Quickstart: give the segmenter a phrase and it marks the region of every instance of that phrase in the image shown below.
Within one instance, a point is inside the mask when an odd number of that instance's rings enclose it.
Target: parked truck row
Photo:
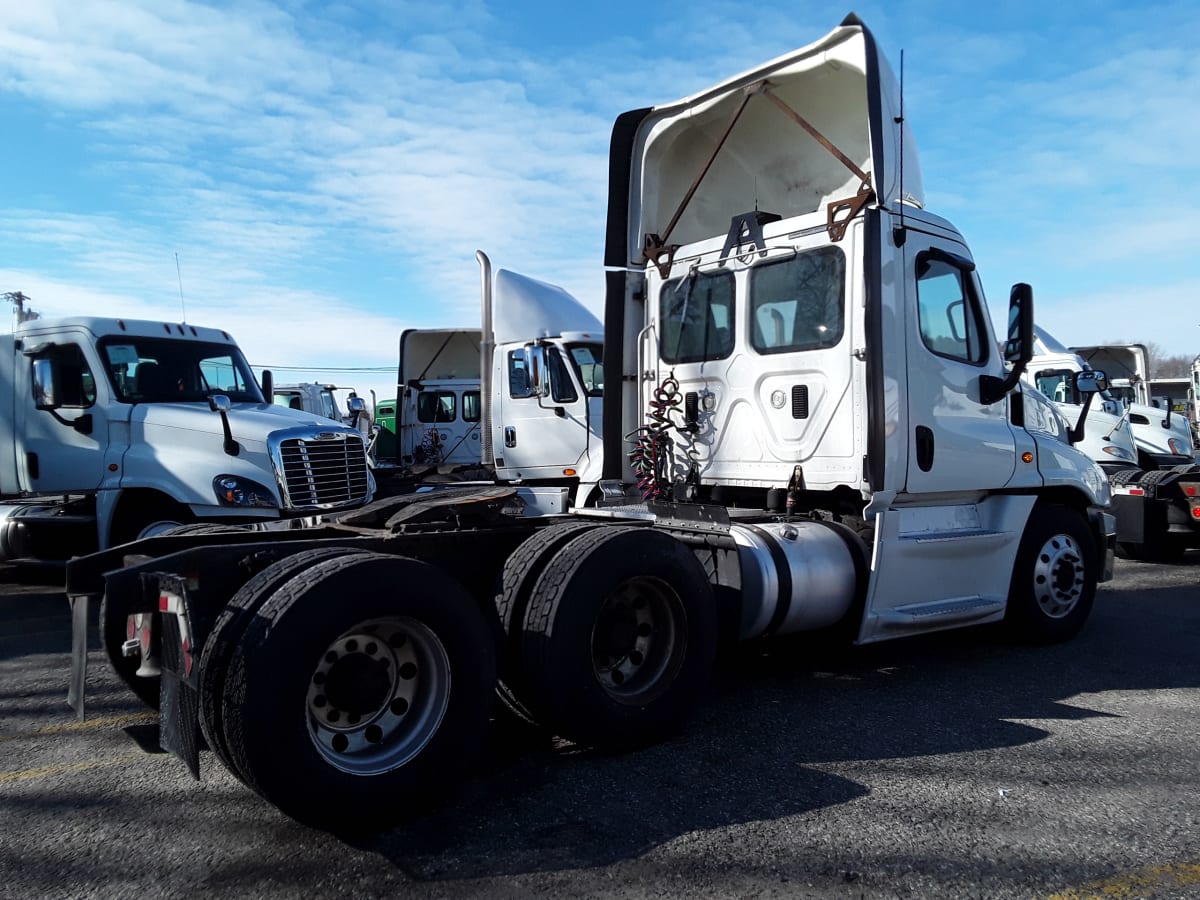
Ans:
[[[1055,403],[1075,431],[1071,439],[1106,471],[1113,491],[1112,510],[1116,518],[1118,554],[1131,558],[1163,562],[1177,561],[1188,548],[1200,547],[1200,466],[1195,463],[1190,423],[1170,402],[1152,406],[1147,354],[1144,345],[1130,344],[1067,348],[1042,329],[1035,329],[1036,352],[1027,372],[1032,383]],[[1093,363],[1104,367],[1105,372],[1119,372],[1132,394],[1102,392],[1098,399],[1082,396],[1072,387],[1076,374],[1091,369]]]
[[[501,483],[384,498],[307,528],[162,534],[70,562],[66,575],[75,624],[70,700],[83,715],[88,608],[97,602],[129,630],[123,676],[159,709],[163,743],[199,775],[201,743],[245,784],[294,817],[326,825],[361,825],[402,816],[419,799],[442,796],[468,771],[498,703],[537,726],[585,746],[627,749],[677,730],[703,696],[719,645],[805,631],[863,643],[1001,621],[1020,639],[1046,643],[1071,638],[1088,618],[1097,584],[1111,577],[1115,533],[1107,476],[1069,437],[1054,404],[1020,377],[1034,350],[1032,291],[1015,284],[1002,345],[995,339],[971,249],[951,223],[925,209],[918,158],[895,78],[869,30],[853,15],[820,40],[682,100],[619,115],[611,138],[603,340],[551,326],[543,336],[484,327],[480,395],[570,424],[588,450],[577,466],[570,514],[522,516],[523,484]],[[543,427],[510,411],[479,431],[482,458],[523,478],[532,471],[521,456]],[[483,265],[485,291],[546,293]],[[1103,372],[1080,371],[1071,388],[1089,396],[1105,387]],[[435,366],[414,387],[433,389]]]

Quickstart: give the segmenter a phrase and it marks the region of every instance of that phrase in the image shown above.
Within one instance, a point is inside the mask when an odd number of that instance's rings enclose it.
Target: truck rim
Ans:
[[[591,643],[594,673],[603,688],[614,699],[625,704],[645,704],[666,690],[682,663],[685,647],[684,608],[676,592],[658,579],[639,578],[627,581],[605,599],[592,630]]]
[[[1059,533],[1048,538],[1039,552],[1034,567],[1034,592],[1039,606],[1048,617],[1058,619],[1065,617],[1074,609],[1080,598],[1086,581],[1086,566],[1083,553],[1073,537]]]
[[[435,633],[416,619],[400,617],[363,622],[342,634],[326,648],[308,682],[307,711],[309,733],[320,756],[332,766],[355,775],[376,775],[403,766],[421,752],[438,730],[450,702],[451,685],[449,656]]]

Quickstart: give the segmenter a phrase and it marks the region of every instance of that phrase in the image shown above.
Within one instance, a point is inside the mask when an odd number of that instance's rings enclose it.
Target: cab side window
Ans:
[[[550,378],[552,400],[556,403],[572,403],[578,400],[578,394],[572,381],[566,364],[557,348],[551,348],[548,355],[548,367]]]
[[[508,356],[509,396],[516,399],[529,397],[533,396],[528,373],[526,369],[524,354],[519,351],[509,351]]]
[[[38,405],[47,405],[66,408],[88,408],[96,402],[96,390],[94,376],[79,346],[72,344],[49,347],[31,361],[34,374],[32,381],[34,398]],[[57,392],[56,396],[49,395],[52,386]]]
[[[984,363],[988,357],[981,308],[969,272],[938,256],[926,255],[917,258],[917,279],[918,317],[922,340],[928,349],[939,356],[976,365]]]
[[[464,421],[471,422],[476,422],[480,421],[481,415],[481,395],[480,391],[465,391],[462,395],[462,417]]]
[[[447,423],[456,421],[456,394],[451,391],[424,391],[418,397],[418,421],[425,423]]]

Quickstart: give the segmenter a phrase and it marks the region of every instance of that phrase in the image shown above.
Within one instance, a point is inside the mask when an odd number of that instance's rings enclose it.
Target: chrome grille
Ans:
[[[335,438],[313,439],[295,438],[283,440],[279,445],[279,458],[282,464],[286,506],[291,509],[324,508],[364,501],[368,497],[369,478],[366,454],[362,438],[357,435],[339,435]]]

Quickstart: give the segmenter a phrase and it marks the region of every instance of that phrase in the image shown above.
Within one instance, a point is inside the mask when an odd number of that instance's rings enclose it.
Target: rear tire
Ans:
[[[286,813],[307,823],[353,829],[374,827],[412,812],[416,804],[451,789],[479,750],[487,732],[496,680],[494,635],[480,608],[459,584],[440,570],[417,560],[372,553],[323,561],[288,581],[264,602],[234,649],[227,674],[224,730],[230,753],[247,784]]]
[[[1010,588],[1005,621],[1014,637],[1031,643],[1044,644],[1061,642],[1073,637],[1083,626],[1093,606],[1100,565],[1093,538],[1083,515],[1068,507],[1039,504],[1033,509],[1019,547]]]
[[[194,517],[187,507],[162,495],[158,500],[144,497],[132,502],[131,506],[124,507],[118,511],[118,519],[113,523],[110,535],[110,546],[117,546],[148,537],[169,533],[194,522]]]
[[[199,674],[199,718],[202,732],[209,747],[225,766],[243,782],[247,781],[247,775],[239,770],[229,749],[223,725],[227,717],[225,687],[230,661],[247,628],[261,607],[275,591],[293,577],[324,560],[362,554],[364,550],[326,547],[306,550],[276,561],[254,575],[236,592],[219,614],[205,643],[200,657]],[[198,530],[206,526],[189,526]]]
[[[597,523],[588,521],[574,521],[550,525],[538,531],[524,541],[504,564],[495,598],[495,606],[506,639],[498,661],[499,679],[497,693],[503,712],[510,714],[519,723],[537,727],[536,717],[528,706],[528,688],[521,661],[521,650],[525,613],[535,584],[553,555],[570,540],[584,532],[597,527]]]
[[[535,585],[526,611],[522,647],[530,703],[536,715],[562,737],[601,749],[622,749],[651,743],[676,732],[696,705],[710,677],[717,653],[717,617],[711,586],[702,565],[685,545],[663,532],[641,527],[603,526],[571,539],[550,561]]]

